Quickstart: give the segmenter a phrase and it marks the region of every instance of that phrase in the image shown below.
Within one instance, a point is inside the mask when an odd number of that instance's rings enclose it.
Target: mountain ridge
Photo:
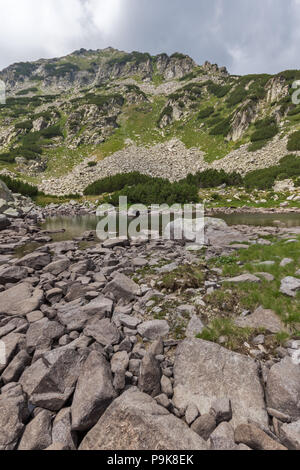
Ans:
[[[106,157],[127,148],[139,146],[145,149],[177,139],[188,149],[196,149],[207,166],[215,165],[225,157],[241,153],[246,166],[241,172],[247,172],[247,159],[249,154],[249,170],[261,166],[259,159],[267,166],[278,162],[278,154],[273,159],[271,154],[278,141],[282,158],[288,153],[300,151],[300,107],[292,103],[293,84],[300,76],[300,70],[285,71],[275,75],[257,74],[242,76],[230,75],[225,68],[206,61],[201,67],[189,56],[181,53],[152,55],[135,51],[130,53],[111,48],[96,51],[81,49],[61,58],[47,59],[13,64],[0,72],[0,77],[6,84],[8,102],[0,107],[0,170],[5,168],[26,179],[30,178],[39,185],[42,180],[51,180],[68,174],[80,163],[83,168],[85,159],[95,161],[95,165]],[[87,165],[88,177],[94,179],[92,168]],[[189,171],[196,172],[199,165]],[[127,164],[122,161],[122,169]]]

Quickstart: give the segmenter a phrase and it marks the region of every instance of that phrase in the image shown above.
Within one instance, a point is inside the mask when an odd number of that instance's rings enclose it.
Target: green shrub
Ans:
[[[214,108],[212,107],[209,107],[205,108],[199,112],[197,118],[200,119],[204,119],[208,117],[212,114],[213,114],[214,110]]]
[[[230,85],[225,85],[225,86],[217,84],[211,81],[208,85],[208,91],[212,94],[213,94],[219,98],[221,98],[225,96],[230,91],[231,87]]]
[[[244,86],[240,85],[241,86],[238,86],[233,90],[229,96],[226,101],[229,106],[235,106],[240,103],[244,101],[247,97],[247,92]]]
[[[88,161],[88,167],[95,167],[97,164],[98,163],[94,161],[90,161],[89,163]]]
[[[290,135],[288,140],[287,149],[290,151],[299,151],[300,149],[300,130],[299,130]]]
[[[24,182],[18,179],[14,179],[6,175],[1,175],[1,179],[7,186],[11,191],[15,193],[19,193],[25,196],[33,197],[37,195],[38,193],[38,189],[37,187]]]
[[[244,183],[246,188],[251,189],[257,188],[258,189],[271,189],[274,185],[276,179],[281,179],[295,178],[300,176],[300,157],[290,154],[280,160],[279,165],[263,169],[253,171],[248,173],[244,178]]]
[[[46,71],[48,75],[55,77],[61,77],[69,73],[73,73],[80,70],[79,66],[75,64],[69,63],[65,62],[67,63],[47,63],[45,66],[45,71]]]
[[[211,129],[210,134],[213,135],[223,135],[224,137],[227,136],[230,131],[231,127],[231,117],[230,117],[222,120],[214,127]]]
[[[32,92],[33,94],[33,92],[37,92],[38,90],[38,88],[34,87],[29,88],[24,90],[22,90],[16,93],[17,96],[20,96],[25,95]]]
[[[129,173],[122,173],[107,177],[97,181],[91,184],[85,189],[84,194],[87,195],[101,195],[105,193],[111,193],[122,189],[126,186],[129,186],[141,183],[145,183],[149,182],[152,178],[150,176],[141,174],[138,172],[131,172]]]
[[[20,129],[31,130],[33,126],[32,123],[33,122],[29,120],[27,121],[20,122],[15,125],[15,129]]]
[[[263,141],[268,140],[275,136],[278,132],[278,128],[276,124],[267,127],[258,129],[252,134],[251,139],[252,142]]]
[[[243,179],[240,174],[235,172],[231,173],[227,173],[223,170],[210,169],[194,174],[190,174],[183,180],[180,182],[185,182],[191,185],[195,185],[199,188],[212,188],[220,186],[225,183],[228,186],[241,186],[243,183]]]

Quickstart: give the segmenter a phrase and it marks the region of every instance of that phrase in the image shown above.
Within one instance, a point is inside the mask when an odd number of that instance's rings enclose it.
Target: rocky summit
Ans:
[[[231,75],[225,68],[209,62],[199,65],[190,57],[182,53],[152,55],[139,52],[128,53],[111,48],[96,51],[81,49],[61,58],[13,64],[0,72],[0,78],[6,85],[6,104],[0,105],[0,166],[23,178],[28,178],[46,193],[55,195],[81,193],[86,186],[97,179],[123,172],[135,171],[176,181],[191,173],[210,168],[238,171],[242,174],[277,164],[284,156],[292,151],[297,154],[300,148],[298,131],[299,107],[292,102],[293,84],[300,76],[296,69],[272,75],[264,74],[241,76]]]

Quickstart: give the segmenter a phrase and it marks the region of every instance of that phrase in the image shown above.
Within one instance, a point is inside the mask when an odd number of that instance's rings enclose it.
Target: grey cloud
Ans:
[[[199,63],[209,60],[228,67],[232,73],[275,73],[288,68],[298,68],[298,45],[300,37],[299,25],[300,15],[300,0],[131,0],[44,0],[40,3],[35,0],[23,0],[22,4],[35,4],[36,10],[35,18],[19,10],[19,15],[23,15],[24,21],[11,6],[16,0],[6,1],[0,0],[2,15],[14,14],[16,21],[1,28],[0,35],[1,47],[0,68],[16,61],[37,59],[42,56],[47,57],[63,55],[81,47],[95,49],[111,46],[128,51],[136,50],[145,51],[155,54],[162,52],[172,53],[178,51],[189,54]],[[45,27],[39,24],[39,18],[45,22]]]

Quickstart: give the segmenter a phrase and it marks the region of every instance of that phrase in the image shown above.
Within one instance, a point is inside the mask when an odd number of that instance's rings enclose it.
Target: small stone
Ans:
[[[189,404],[186,410],[185,417],[185,419],[187,423],[189,426],[197,419],[199,415],[199,411],[196,405],[192,403],[193,404]]]
[[[216,422],[215,418],[211,415],[209,414],[205,414],[196,419],[196,421],[192,424],[191,429],[195,432],[206,441],[207,441],[212,433],[216,428]]]

